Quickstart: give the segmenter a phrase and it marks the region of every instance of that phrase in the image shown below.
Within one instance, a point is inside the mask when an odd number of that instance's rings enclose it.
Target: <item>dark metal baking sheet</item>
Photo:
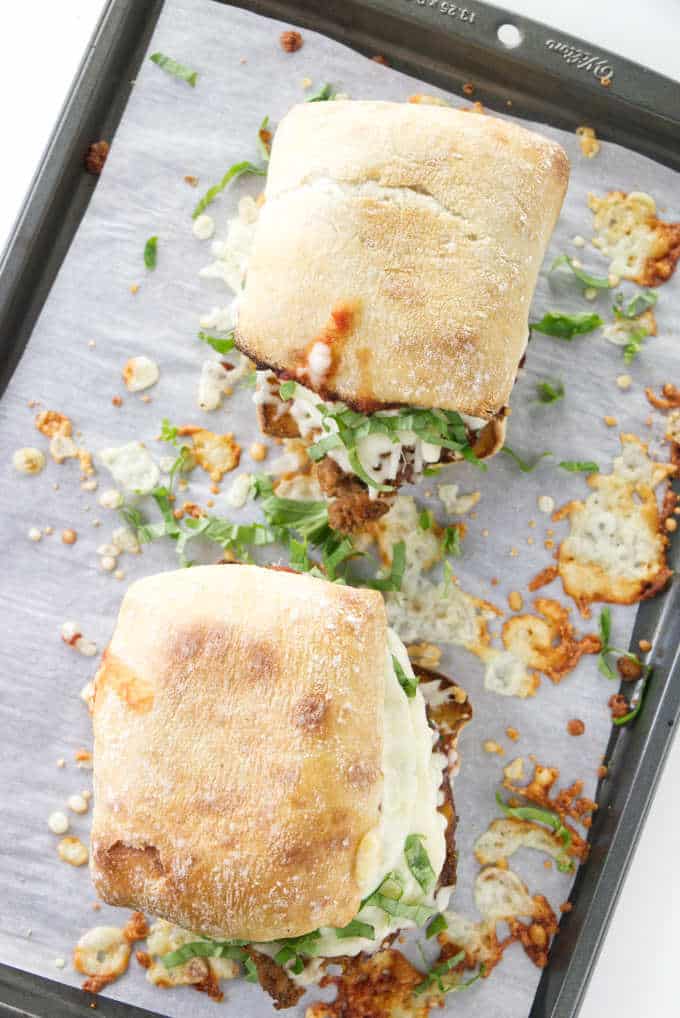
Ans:
[[[319,31],[370,55],[383,54],[393,66],[459,94],[464,82],[472,79],[485,106],[570,129],[586,121],[605,139],[617,141],[675,169],[680,169],[680,85],[631,62],[491,5],[462,5],[446,0],[242,0],[236,5]],[[83,172],[82,156],[90,141],[113,137],[136,73],[164,0],[110,0],[101,18],[0,263],[0,392],[10,379],[97,182]],[[666,596],[641,606],[633,638],[653,636],[655,673],[641,713],[632,728],[614,730],[607,753],[610,777],[600,784],[599,807],[591,831],[591,858],[580,872],[572,892],[573,911],[564,917],[529,1018],[567,1018],[576,1014],[664,762],[680,712],[680,587],[676,581]],[[89,997],[77,990],[6,966],[0,966],[0,1015],[58,1018],[92,1014]],[[99,997],[96,1013],[124,1018],[150,1014],[146,1011]],[[519,46],[507,49],[497,37],[498,27],[513,24],[522,36]]]

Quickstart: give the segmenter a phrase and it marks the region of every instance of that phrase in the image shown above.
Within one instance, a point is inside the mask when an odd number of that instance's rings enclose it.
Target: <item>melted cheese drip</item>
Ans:
[[[445,819],[438,809],[443,772],[448,762],[444,754],[432,751],[437,736],[428,723],[424,698],[419,689],[410,700],[399,683],[392,662],[393,655],[409,677],[414,675],[405,646],[392,630],[388,630],[384,719],[384,736],[382,766],[384,779],[380,821],[363,839],[358,852],[355,871],[362,899],[376,890],[390,871],[398,872],[403,885],[402,902],[422,904],[442,912],[448,905],[452,888],[441,888],[425,894],[409,870],[404,855],[404,843],[409,834],[419,834],[435,874],[440,874],[446,858]],[[376,906],[364,906],[356,917],[374,927],[376,939],[358,938],[338,939],[333,929],[321,928],[321,938],[315,944],[319,957],[334,957],[375,951],[386,936],[397,930],[416,926],[412,920],[388,915]],[[291,977],[305,985],[310,982],[315,959],[297,976],[290,972]],[[258,949],[274,957],[279,944],[256,945]]]
[[[411,431],[401,430],[392,435],[376,433],[366,436],[357,443],[357,455],[363,469],[372,479],[381,484],[393,482],[396,478],[407,449],[413,458],[414,480],[418,479],[426,465],[439,462],[443,447],[422,440]],[[288,408],[303,438],[317,438],[339,431],[333,418],[324,418],[318,407],[321,401],[318,395],[298,383],[295,392],[295,398],[289,403],[284,403],[270,383],[276,377],[270,372],[260,372],[258,376],[258,386],[254,399],[257,404],[270,403],[276,405],[281,411]],[[347,451],[343,446],[326,453],[347,473],[353,474]],[[473,430],[480,430],[488,422],[461,413],[462,420]],[[381,415],[395,415],[398,411],[380,411]],[[373,498],[379,493],[371,487],[370,493]],[[311,353],[318,347],[324,344],[316,344]]]

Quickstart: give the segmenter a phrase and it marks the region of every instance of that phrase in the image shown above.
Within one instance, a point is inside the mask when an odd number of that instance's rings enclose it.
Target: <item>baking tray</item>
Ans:
[[[475,82],[475,95],[489,108],[572,130],[582,122],[594,127],[600,137],[625,145],[680,171],[680,85],[605,50],[487,4],[459,5],[447,0],[271,0],[242,0],[235,5],[324,33],[369,55],[382,54],[392,66],[458,94],[466,80]],[[112,139],[163,4],[163,0],[108,0],[0,263],[0,393],[7,386],[97,182],[83,171],[82,156],[91,140]],[[609,776],[598,788],[599,807],[590,832],[591,854],[588,864],[580,870],[571,895],[573,910],[564,916],[529,1018],[572,1018],[576,1015],[680,716],[680,584],[675,580],[666,595],[639,608],[632,646],[643,633],[654,645],[654,673],[641,714],[630,728],[614,729],[607,751]],[[91,1015],[91,998],[76,989],[0,964],[0,1016],[64,1018]],[[100,997],[96,1003],[98,1015],[131,1018],[152,1013]],[[519,45],[508,47],[498,38],[499,27],[513,25],[519,35]]]

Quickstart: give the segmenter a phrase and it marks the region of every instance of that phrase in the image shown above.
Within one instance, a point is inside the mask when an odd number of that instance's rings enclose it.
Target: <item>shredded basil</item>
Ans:
[[[156,268],[157,260],[157,236],[151,236],[146,242],[144,250],[144,263],[147,269],[152,270]]]
[[[653,667],[643,663],[635,653],[617,648],[611,644],[611,609],[607,606],[601,610],[599,621],[599,632],[601,648],[598,658],[598,670],[607,680],[615,681],[620,678],[618,671],[611,665],[609,659],[613,654],[617,657],[624,657],[636,663],[641,668],[640,681],[642,685],[633,703],[631,711],[621,717],[613,719],[613,724],[618,727],[626,725],[637,716],[641,709],[648,681],[653,672]]]
[[[372,588],[383,592],[400,591],[402,584],[406,563],[406,549],[405,542],[400,541],[392,548],[392,563],[390,572],[387,576],[377,579],[370,580],[367,585]]]
[[[444,914],[437,914],[429,925],[426,932],[426,939],[430,939],[449,928]]]
[[[423,981],[414,987],[414,994],[419,995],[425,992],[435,985],[438,991],[443,994],[458,987],[452,986],[446,986],[441,978],[465,959],[466,953],[462,950],[450,958],[433,966],[425,975]]]
[[[496,801],[506,816],[521,820],[538,822],[549,826],[560,839],[567,850],[571,844],[572,838],[571,832],[564,824],[560,816],[551,811],[533,806],[525,806],[513,807],[504,802],[499,792],[496,792]],[[573,869],[573,862],[568,856],[564,855],[557,860],[558,869],[567,873]]]
[[[396,656],[392,655],[392,662],[395,673],[400,685],[409,699],[415,696],[418,685],[418,677],[414,677],[408,676],[402,667]]]
[[[536,387],[539,401],[544,404],[552,404],[564,398],[565,392],[563,383],[559,381],[547,381],[538,382]]]
[[[570,314],[559,312],[547,312],[539,322],[530,323],[531,330],[554,337],[570,341],[576,336],[591,332],[603,325],[603,319],[596,313],[586,313]]]
[[[432,513],[428,510],[424,510],[419,514],[418,521],[418,525],[421,530],[426,531],[430,529],[432,525]]]
[[[176,77],[181,78],[194,88],[197,82],[198,76],[197,72],[192,70],[159,51],[151,55],[149,59],[162,69]]]
[[[571,270],[575,277],[587,287],[598,289],[611,289],[611,284],[608,277],[603,277],[595,276],[587,272],[583,269],[575,265],[573,259],[568,255],[564,254],[557,257],[550,268],[550,273],[564,265],[568,266]]]
[[[360,937],[372,940],[375,939],[375,930],[373,926],[354,918],[348,925],[342,928],[335,928],[334,931],[338,939],[345,939],[353,937]]]
[[[255,165],[249,161],[243,161],[232,165],[219,182],[211,187],[196,205],[192,214],[192,218],[197,218],[229,184],[234,179],[243,175],[257,175],[262,176],[266,175],[266,169]]]
[[[623,359],[626,364],[630,364],[635,358],[642,348],[643,341],[649,335],[648,330],[644,328],[640,328],[630,332],[627,343],[624,348]]]
[[[212,941],[206,940],[187,943],[178,949],[162,956],[161,961],[166,968],[172,968],[184,963],[194,957],[220,957],[240,961],[244,961],[247,955],[243,948],[248,942],[243,940],[221,941]]]
[[[259,983],[259,976],[256,964],[250,956],[246,956],[243,962],[245,970],[245,980],[254,983]]]
[[[315,102],[332,100],[334,97],[333,86],[329,83],[324,83],[317,92],[306,98],[306,102]]]
[[[198,331],[198,339],[212,347],[212,349],[221,354],[225,354],[231,351],[235,346],[233,330],[226,338],[220,338],[210,335],[203,331]]]
[[[279,395],[282,400],[286,401],[292,399],[295,393],[297,386],[297,382],[290,380],[283,382],[279,385]]]
[[[624,304],[623,294],[620,294],[612,309],[617,318],[628,319],[635,319],[647,310],[655,306],[658,300],[658,292],[654,290],[644,290],[635,296],[626,304]]]
[[[455,557],[461,557],[462,553],[461,540],[461,530],[459,525],[453,525],[445,528],[442,539],[442,550],[445,555],[451,555]]]
[[[590,474],[591,473],[599,473],[599,467],[594,461],[575,461],[565,460],[559,462],[558,466],[563,469],[569,472],[576,473],[581,472]]]
[[[422,890],[427,894],[436,882],[436,875],[432,867],[427,853],[422,843],[423,835],[411,834],[405,840],[404,854],[410,871]]]
[[[271,138],[271,132],[268,127],[269,123],[269,117],[267,114],[262,121],[258,133],[258,144],[262,157],[265,162],[268,162],[270,158]]]
[[[500,450],[512,458],[522,472],[527,473],[532,472],[539,464],[542,459],[553,455],[549,450],[542,453],[531,463],[524,459],[506,444]]]

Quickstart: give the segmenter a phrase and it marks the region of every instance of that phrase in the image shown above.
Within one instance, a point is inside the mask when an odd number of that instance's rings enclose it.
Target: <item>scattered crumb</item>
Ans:
[[[266,445],[260,442],[254,442],[249,448],[249,454],[254,461],[259,462],[263,461],[267,455],[268,449]]]
[[[61,538],[61,542],[67,545],[72,545],[76,543],[78,536],[77,532],[70,528],[68,528],[62,531]]]
[[[123,405],[123,399],[118,395],[114,395],[111,399],[112,405],[119,408]]]
[[[599,779],[603,779],[607,777],[608,773],[608,767],[605,765],[600,765],[597,770],[597,776]]]
[[[50,831],[56,835],[62,835],[66,833],[69,828],[69,821],[67,816],[62,810],[56,810],[49,815],[47,823]]]
[[[511,610],[516,612],[521,611],[523,604],[523,599],[521,594],[519,591],[513,590],[508,594],[508,603]]]
[[[586,126],[581,126],[576,129],[576,133],[579,138],[581,151],[586,158],[591,159],[595,157],[600,152],[600,144],[598,140],[594,129]]]
[[[507,727],[505,731],[506,736],[513,742],[518,741],[520,737],[520,734],[518,730],[512,727]]]
[[[44,454],[39,450],[33,447],[25,447],[15,451],[12,458],[13,467],[19,473],[27,475],[35,475],[40,473],[44,468],[46,462]]]
[[[627,390],[631,387],[632,383],[632,377],[628,374],[622,374],[616,377],[616,383],[619,389],[623,390]]]
[[[30,528],[27,535],[29,539],[34,542],[39,542],[42,538],[42,533],[39,528],[34,526]]]
[[[129,288],[130,292],[132,295],[136,295],[139,291],[140,287],[140,285],[136,283],[132,283]]]
[[[670,383],[667,383],[662,386],[660,395],[657,395],[652,388],[645,388],[645,394],[647,399],[651,405],[660,410],[666,411],[680,408],[680,389]]]
[[[647,652],[651,650],[652,646],[651,642],[646,639],[640,639],[638,642],[638,648],[643,652]]]
[[[578,736],[583,735],[586,729],[583,721],[579,719],[570,719],[567,724],[567,731],[570,736]]]
[[[586,287],[583,291],[583,295],[585,299],[589,301],[593,301],[597,299],[599,291],[593,287]]]
[[[407,645],[407,651],[411,662],[429,670],[436,671],[441,662],[442,652],[440,648],[434,644],[424,642]]]
[[[551,496],[543,494],[539,496],[537,500],[537,505],[540,512],[547,514],[552,513],[555,507],[555,501]]]
[[[606,426],[611,427],[615,427],[619,424],[617,418],[613,416],[607,415],[603,419]]]
[[[194,175],[188,174],[183,177],[185,183],[192,187],[197,187],[199,182],[199,178]]]
[[[471,82],[467,82],[463,84],[462,90],[464,95],[468,97],[474,94],[475,89],[475,85]]]
[[[389,66],[387,59],[383,55],[377,54],[371,57],[372,61],[381,65],[385,66]]]
[[[302,90],[306,90],[310,88],[312,84],[312,79],[309,77],[304,77],[300,83]]]
[[[160,373],[156,362],[144,355],[129,358],[124,366],[122,373],[123,380],[129,393],[142,391],[154,385],[158,381]]]
[[[57,969],[64,969],[66,962],[64,958],[59,957],[54,960],[54,964]]]
[[[78,867],[87,863],[89,855],[88,849],[79,838],[71,836],[66,836],[57,844],[57,851],[61,860],[73,866]]]
[[[208,240],[215,234],[215,220],[209,215],[204,213],[198,216],[193,222],[192,231],[194,236],[200,240]]]
[[[280,43],[281,47],[285,52],[292,53],[298,51],[303,45],[303,40],[302,36],[298,31],[292,30],[288,30],[281,33],[280,38]]]
[[[585,239],[580,235],[575,235],[572,239],[572,243],[577,247],[582,248],[585,246]]]
[[[84,796],[80,794],[75,794],[68,797],[67,804],[68,808],[73,812],[77,814],[85,814],[88,810],[88,803]]]
[[[608,705],[610,709],[612,719],[616,719],[624,716],[629,712],[630,707],[625,697],[622,694],[618,693],[611,696],[608,701]]]
[[[486,740],[483,744],[484,751],[491,754],[504,755],[504,750],[502,746],[497,742],[493,740]]]
[[[96,176],[100,175],[104,167],[110,148],[108,141],[101,140],[90,144],[84,156],[84,165],[87,172]]]

